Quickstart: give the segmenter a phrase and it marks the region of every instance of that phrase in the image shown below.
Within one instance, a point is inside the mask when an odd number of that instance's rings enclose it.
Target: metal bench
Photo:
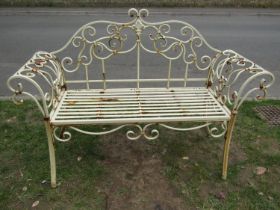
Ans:
[[[236,117],[239,107],[246,98],[256,92],[260,91],[262,95],[257,95],[258,100],[266,96],[266,90],[274,81],[274,76],[263,68],[232,50],[219,50],[210,46],[199,32],[191,25],[185,22],[177,20],[170,20],[158,22],[151,22],[144,20],[148,13],[146,9],[137,10],[133,8],[127,11],[132,20],[122,23],[111,21],[93,21],[81,27],[61,49],[51,52],[38,52],[29,60],[13,75],[9,78],[7,83],[10,90],[14,92],[13,99],[14,103],[22,103],[23,96],[27,96],[34,100],[42,113],[47,133],[50,159],[51,177],[51,186],[56,188],[56,168],[54,144],[56,140],[64,142],[71,139],[71,130],[91,135],[102,135],[115,132],[125,127],[129,130],[125,134],[131,141],[143,137],[149,140],[155,139],[160,135],[157,126],[178,131],[186,131],[206,127],[210,135],[214,137],[225,136],[222,177],[226,180],[227,174],[229,148]],[[96,131],[87,130],[81,125],[111,125],[110,130]],[[194,122],[193,127],[178,127],[177,122]],[[122,74],[117,75],[117,69],[120,64]],[[121,64],[114,59],[122,56]],[[150,69],[146,75],[142,72],[146,69]],[[148,62],[155,64],[150,67]],[[126,79],[126,74],[131,74]]]

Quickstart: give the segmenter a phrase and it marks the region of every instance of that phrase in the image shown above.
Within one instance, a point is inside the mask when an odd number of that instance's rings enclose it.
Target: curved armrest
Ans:
[[[234,107],[231,109],[237,111],[246,98],[256,92],[262,92],[262,95],[257,94],[256,99],[264,99],[267,93],[267,88],[271,86],[275,79],[274,75],[270,72],[234,51],[232,50],[225,50],[219,55],[217,57],[209,73],[208,83],[208,87],[211,87],[216,98],[223,104],[229,103]]]
[[[45,118],[49,118],[49,111],[50,107],[55,107],[60,98],[61,92],[65,88],[64,77],[62,69],[59,62],[54,55],[47,52],[39,51],[34,54],[31,59],[26,62],[18,71],[7,80],[7,85],[10,90],[14,93],[12,97],[14,103],[19,104],[23,102],[23,98],[20,96],[27,96],[34,100]],[[39,99],[33,95],[34,90],[39,95]],[[25,85],[32,92],[25,91]]]

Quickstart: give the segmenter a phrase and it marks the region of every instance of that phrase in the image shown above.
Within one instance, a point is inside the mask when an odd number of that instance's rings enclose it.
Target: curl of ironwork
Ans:
[[[209,125],[207,125],[207,128],[209,135],[215,138],[218,138],[224,136],[227,130],[227,123],[225,120],[224,122],[218,123],[212,124],[214,123],[209,123]]]
[[[12,97],[14,103],[18,104],[23,102],[23,96],[27,96],[35,101],[43,115],[48,118],[49,114],[49,108],[56,105],[61,91],[61,87],[64,81],[63,74],[61,70],[60,65],[55,56],[49,53],[40,51],[34,54],[32,58],[25,63],[15,74],[8,79],[7,84],[8,88],[14,93]],[[41,100],[41,102],[32,94],[28,92],[24,91],[23,82],[27,82],[31,84],[37,91]],[[48,85],[49,91],[43,91],[42,87],[38,84],[37,79],[43,79],[46,83]],[[14,81],[18,81],[16,87],[14,87]]]
[[[71,140],[72,136],[72,135],[69,131],[65,131],[65,128],[63,127],[55,127],[53,131],[53,135],[54,137],[57,141],[66,142]]]
[[[66,127],[69,129],[82,133],[89,135],[104,135],[112,133],[126,127],[129,127],[129,129],[126,133],[126,137],[130,140],[136,140],[140,138],[142,135],[145,139],[149,140],[153,140],[159,137],[159,132],[158,130],[154,128],[150,129],[150,127],[154,125],[153,123],[150,124],[148,124],[143,127],[137,124],[129,124],[121,125],[109,130],[103,131],[89,131],[72,126]],[[54,138],[59,141],[64,142],[71,140],[72,136],[70,132],[65,130],[67,128],[63,127],[55,127],[53,131]]]
[[[116,54],[126,54],[134,50],[139,42],[141,49],[149,53],[158,54],[169,60],[181,59],[187,64],[194,64],[197,69],[204,71],[208,70],[212,63],[214,58],[206,54],[198,56],[197,52],[200,48],[205,47],[216,55],[217,53],[221,53],[221,51],[209,45],[202,35],[191,25],[183,21],[175,20],[156,22],[149,22],[145,20],[145,17],[149,15],[148,10],[144,9],[138,10],[133,8],[128,11],[128,15],[133,19],[130,21],[125,23],[109,21],[95,21],[82,26],[62,48],[51,53],[56,54],[61,52],[69,46],[79,49],[77,57],[66,56],[61,59],[61,63],[64,70],[68,72],[73,72],[78,70],[83,65],[89,65],[95,57],[100,60],[105,60]],[[96,36],[97,32],[96,25],[105,23],[106,29],[106,33],[101,37]],[[135,33],[135,40],[131,42],[127,42],[128,35],[128,31]],[[176,24],[179,25],[179,30],[177,34],[181,37],[172,36],[173,31],[178,29],[172,26]],[[145,46],[143,40],[147,31],[148,33],[148,39],[152,42]]]
[[[154,140],[158,138],[160,133],[158,129],[152,126],[157,125],[164,128],[176,131],[183,131],[181,132],[193,130],[200,129],[206,126],[210,135],[216,138],[221,136],[225,134],[227,126],[225,121],[218,124],[207,123],[203,123],[203,124],[191,127],[177,127],[173,126],[163,123],[156,124],[152,123],[147,124],[142,127],[141,125],[137,124],[127,124],[121,125],[111,129],[103,131],[90,131],[79,128],[72,126],[66,127],[68,128],[62,127],[55,127],[53,131],[54,138],[59,141],[64,142],[71,140],[72,136],[70,132],[64,129],[70,129],[84,134],[97,136],[102,135],[110,134],[127,127],[129,128],[126,132],[126,137],[130,140],[138,140],[141,136],[148,140]]]
[[[269,72],[256,64],[250,60],[231,50],[226,50],[221,54],[220,54],[212,64],[212,68],[210,72],[209,80],[213,87],[212,88],[217,99],[223,104],[229,103],[233,105],[233,109],[238,109],[245,99],[253,93],[256,92],[262,92],[256,95],[256,99],[262,99],[266,96],[267,88],[271,86],[275,80],[274,75]],[[239,79],[245,80],[243,84],[234,89],[234,86]],[[258,86],[253,88],[249,89],[249,85],[257,81],[259,84]]]

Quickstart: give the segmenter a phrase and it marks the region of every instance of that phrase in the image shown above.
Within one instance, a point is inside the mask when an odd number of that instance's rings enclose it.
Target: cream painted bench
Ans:
[[[159,22],[148,22],[144,17],[148,16],[148,11],[144,9],[138,10],[132,8],[128,12],[131,19],[127,22],[122,23],[111,21],[93,21],[81,27],[61,49],[53,52],[37,52],[13,75],[8,80],[8,87],[14,92],[13,101],[20,104],[23,100],[21,96],[27,96],[35,101],[43,115],[48,140],[51,174],[51,186],[56,188],[56,168],[54,144],[56,140],[64,142],[71,140],[71,130],[91,135],[102,135],[112,133],[121,129],[127,127],[126,137],[131,140],[138,140],[141,136],[149,140],[155,139],[160,135],[155,125],[178,131],[187,131],[207,127],[210,135],[214,137],[225,136],[222,177],[226,180],[228,163],[229,147],[237,113],[240,106],[245,99],[254,92],[261,91],[261,96],[257,99],[264,98],[267,88],[274,82],[274,76],[266,70],[232,50],[221,51],[209,45],[198,31],[188,23],[177,20],[171,20]],[[83,125],[113,125],[112,129],[99,132],[95,132],[85,129]],[[118,57],[122,57],[121,63],[127,71],[116,77],[117,67],[109,63]],[[194,122],[194,127],[179,127],[173,122]],[[148,78],[142,73],[145,69],[153,69],[153,73],[149,70],[147,74],[157,78]],[[147,68],[148,62],[154,62],[158,64]],[[133,74],[134,78],[126,77],[126,74]],[[40,101],[35,95],[39,95]],[[165,68],[161,67],[165,63]]]

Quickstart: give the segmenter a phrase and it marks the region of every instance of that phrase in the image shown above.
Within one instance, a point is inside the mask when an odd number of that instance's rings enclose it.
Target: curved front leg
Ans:
[[[51,183],[51,187],[54,188],[56,188],[57,184],[56,183],[56,163],[55,152],[54,143],[53,128],[50,123],[50,122],[49,118],[45,118],[44,121],[47,135],[48,141],[49,152],[50,164]]]
[[[233,129],[234,128],[237,115],[237,111],[233,110],[235,111],[232,111],[230,120],[228,121],[227,130],[225,134],[224,150],[223,155],[223,162],[222,177],[225,181],[227,177],[228,162],[230,146],[231,141],[232,137]]]

